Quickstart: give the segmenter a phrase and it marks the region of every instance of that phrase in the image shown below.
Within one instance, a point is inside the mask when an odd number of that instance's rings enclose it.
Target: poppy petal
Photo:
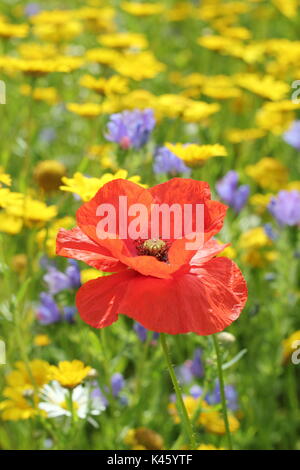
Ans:
[[[205,244],[202,248],[197,251],[190,261],[190,265],[193,266],[199,266],[205,263],[211,259],[215,256],[223,252],[225,248],[229,246],[230,245],[229,243],[225,244],[222,244],[215,240],[212,239],[205,243]]]
[[[95,328],[102,328],[110,325],[117,320],[121,301],[126,294],[129,281],[137,275],[133,272],[135,271],[127,270],[126,271],[108,276],[98,278],[87,282],[81,286],[76,295],[76,306],[83,321]]]
[[[230,260],[226,258],[213,258],[202,267],[172,279],[159,279],[140,275],[131,270],[87,282],[79,289],[76,299],[76,304],[82,319],[93,327],[100,328],[107,326],[117,320],[118,314],[123,314],[136,320],[149,330],[173,334],[178,334],[194,332],[200,335],[208,335],[221,331],[237,319],[245,304],[247,297],[247,289],[245,281],[238,267]]]
[[[170,232],[173,237],[176,231],[181,231],[182,237],[175,237],[169,252],[169,263],[180,264],[188,263],[197,251],[207,241],[214,235],[220,231],[223,225],[223,221],[226,214],[227,206],[217,201],[212,201],[208,183],[184,178],[175,178],[167,182],[156,186],[149,190],[154,198],[155,203],[162,204],[167,204],[169,208],[174,204],[180,205],[182,215],[181,219],[182,223],[181,230],[179,227],[179,223],[174,217],[170,218]],[[193,250],[191,240],[187,239],[188,233],[186,233],[187,226],[190,226],[188,231],[200,234]],[[196,210],[196,205],[203,205],[203,220],[201,220],[202,215],[201,211],[198,216]],[[188,216],[186,205],[190,205],[192,213]],[[186,217],[190,220],[186,227]],[[163,232],[159,236],[164,239]]]
[[[226,258],[214,258],[195,272],[176,276],[172,279],[161,280],[150,277],[146,278],[139,276],[129,283],[126,295],[120,305],[120,312],[134,319],[150,330],[172,334],[178,334],[194,332],[200,335],[208,335],[221,331],[237,319],[243,308],[247,298],[247,289],[245,281],[238,267],[230,260]]]
[[[149,191],[130,181],[121,179],[116,179],[104,185],[91,200],[80,207],[77,212],[76,216],[78,225],[86,235],[97,243],[111,251],[113,256],[118,257],[121,252],[126,256],[130,256],[135,252],[132,240],[128,237],[127,230],[130,223],[134,216],[128,217],[128,208],[136,204],[141,204],[146,208],[147,216],[152,201],[152,197]],[[100,239],[99,234],[99,228],[98,224],[101,218],[105,214],[96,215],[100,207],[104,208],[106,204],[111,210],[116,223],[112,223],[112,227],[111,238]],[[148,227],[148,216],[144,224]],[[147,227],[142,226],[141,230],[145,231]],[[126,197],[120,202],[120,197]],[[104,233],[108,232],[107,228]]]
[[[100,246],[93,241],[84,234],[78,226],[70,230],[61,229],[58,233],[56,243],[56,252],[58,255],[79,260],[97,269],[108,272],[115,272],[126,269],[126,266],[117,259],[111,256],[111,253],[103,247]]]

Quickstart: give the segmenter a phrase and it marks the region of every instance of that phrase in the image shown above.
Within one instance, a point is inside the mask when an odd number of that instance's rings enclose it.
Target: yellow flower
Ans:
[[[267,266],[268,264],[273,262],[277,260],[279,255],[277,251],[271,250],[264,250],[252,249],[248,249],[243,253],[242,257],[242,261],[250,266],[254,268],[263,268]]]
[[[188,122],[197,122],[201,121],[214,114],[220,110],[220,105],[217,103],[212,103],[210,104],[205,102],[197,101],[192,101],[192,100],[184,111],[183,115],[183,119]]]
[[[187,165],[191,166],[195,166],[203,164],[208,159],[218,156],[227,156],[226,148],[218,144],[210,145],[184,144],[175,144],[165,143],[166,147],[173,153],[178,157],[182,159]]]
[[[203,47],[212,50],[241,59],[247,63],[251,64],[261,60],[265,51],[265,49],[262,44],[258,43],[246,44],[236,37],[234,37],[238,35],[233,33],[231,38],[229,33],[228,37],[221,35],[209,35],[198,38],[197,43]],[[229,27],[226,31],[230,31]],[[237,33],[237,30],[234,31]]]
[[[294,18],[297,14],[298,1],[296,0],[272,0],[272,2],[278,9],[282,14],[289,18]]]
[[[123,33],[118,33],[106,34],[98,36],[99,42],[103,44],[103,46],[110,48],[124,49],[133,48],[144,49],[148,47],[148,42],[146,38],[143,34],[126,32],[121,32]]]
[[[239,246],[242,251],[242,259],[244,263],[249,265],[253,267],[263,267],[270,263],[274,262],[278,257],[278,253],[270,248],[272,247],[273,243],[267,235],[263,227],[257,227],[247,231],[242,234],[239,242]]]
[[[140,427],[135,429],[130,429],[125,436],[124,441],[126,445],[130,446],[132,450],[162,450],[164,444],[163,439],[159,434],[152,430],[148,428],[144,427]]]
[[[184,1],[180,1],[182,2],[177,3],[172,7],[165,12],[166,17],[168,21],[173,21],[175,22],[182,21],[192,16],[194,12],[194,6]]]
[[[222,257],[226,257],[232,259],[234,259],[237,255],[237,253],[235,249],[231,246],[227,246],[222,252],[217,255],[217,256]],[[218,240],[218,242],[222,244],[222,242],[219,242]]]
[[[250,165],[246,167],[245,171],[247,175],[251,177],[254,181],[262,187],[267,189],[274,190],[278,190],[284,188],[287,183],[288,179],[288,171],[286,167],[279,161],[274,158],[268,157],[263,157],[259,162],[254,165]]]
[[[91,370],[92,370],[90,366],[85,366],[83,362],[78,360],[74,360],[72,361],[63,361],[59,362],[58,366],[50,366],[50,375],[52,380],[56,380],[64,387],[69,388],[73,388],[80,384],[88,375]]]
[[[214,434],[220,435],[224,435],[226,433],[226,429],[224,419],[221,412],[214,410],[208,409],[210,410],[205,411],[200,415],[199,422],[205,429],[205,431],[210,432]],[[230,432],[235,432],[239,429],[240,425],[238,420],[234,415],[230,413],[228,417]]]
[[[115,75],[107,79],[103,78],[97,79],[90,75],[83,75],[80,80],[80,85],[86,88],[91,89],[101,94],[105,95],[120,94],[124,94],[128,92],[128,80],[124,77],[119,76]]]
[[[23,391],[30,389],[32,390],[36,387],[41,387],[49,382],[49,363],[42,360],[36,359],[29,362],[28,366],[24,362],[20,361],[15,364],[15,369],[8,374],[5,378],[7,385],[15,390]]]
[[[240,142],[255,140],[264,137],[266,133],[264,130],[260,129],[252,128],[248,128],[250,129],[230,129],[226,134],[228,140],[233,143],[242,143]]]
[[[271,100],[275,101],[282,100],[287,94],[290,90],[290,86],[286,83],[281,81],[276,81],[271,75],[260,76],[256,74],[248,73],[242,73],[234,76],[234,80],[237,85],[258,95]]]
[[[129,2],[123,1],[121,4],[121,8],[128,13],[138,17],[149,16],[159,14],[163,12],[165,8],[165,6],[161,3],[147,3],[133,2]]]
[[[286,362],[288,361],[290,357],[297,348],[299,348],[300,344],[300,330],[298,330],[293,333],[286,339],[283,342],[283,361]]]
[[[28,265],[28,258],[26,254],[20,253],[21,254],[14,255],[12,259],[11,265],[13,270],[19,274],[26,272],[26,269]]]
[[[121,169],[114,174],[106,173],[99,178],[89,178],[85,176],[78,172],[74,174],[73,178],[69,178],[65,177],[62,180],[64,185],[60,187],[60,190],[74,193],[79,195],[84,202],[89,201],[103,185],[107,183],[116,179],[127,179],[140,185],[140,176],[134,176],[127,178],[128,174],[126,170]]]
[[[276,135],[282,134],[286,130],[287,130],[295,118],[295,113],[294,111],[300,107],[299,104],[292,103],[292,101],[284,100],[283,101],[268,103],[264,104],[256,113],[255,119],[257,126],[264,130],[269,131]]]
[[[174,94],[163,94],[156,99],[153,103],[154,110],[159,117],[166,117],[175,118],[182,115],[187,106],[190,104],[190,100],[183,96]]]
[[[6,388],[3,394],[6,400],[0,402],[0,415],[2,420],[7,421],[11,421],[26,420],[41,413],[37,406],[38,402],[38,398],[33,392],[24,390],[23,391],[12,388]]]
[[[44,228],[38,232],[37,237],[37,241],[41,249],[47,251],[48,256],[53,257],[56,255],[56,237],[58,232],[60,228],[70,229],[74,226],[75,222],[74,218],[67,215],[66,217],[55,220],[48,228]]]
[[[27,75],[38,77],[41,76],[46,75],[55,71],[55,61],[51,59],[44,59],[46,60],[38,59],[40,60],[34,59],[18,59],[15,63],[15,68],[20,71]]]
[[[256,248],[260,248],[272,245],[272,242],[267,235],[263,227],[258,227],[251,229],[243,233],[240,238],[239,245],[242,249]]]
[[[300,181],[292,181],[287,184],[285,189],[290,190],[288,191],[292,190],[295,190],[300,191]]]
[[[23,38],[27,36],[29,31],[29,26],[25,24],[11,24],[3,22],[0,22],[0,38],[6,38],[4,39],[13,38]]]
[[[137,53],[129,51],[125,53],[116,61],[111,66],[119,73],[134,80],[139,81],[146,79],[154,78],[157,74],[164,70],[166,67],[163,63],[159,62],[150,51],[141,52]]]
[[[120,58],[121,56],[118,52],[113,49],[105,48],[93,48],[95,49],[91,49],[86,52],[86,58],[88,61],[97,63],[103,65],[111,66],[117,62]]]
[[[0,188],[2,183],[3,184],[7,186],[11,186],[11,176],[3,172],[2,171],[0,167]]]
[[[85,21],[85,26],[87,30],[91,30],[95,34],[101,31],[108,32],[114,32],[116,28],[114,19],[115,15],[115,9],[108,6],[104,6],[103,8],[98,8],[100,2],[102,1],[96,0],[89,0],[88,4],[91,5],[78,8],[73,11],[74,16]]]
[[[212,406],[208,405],[205,401],[199,398],[195,398],[190,396],[186,396],[183,400],[189,417],[193,418],[194,414],[200,409],[200,413],[197,422],[197,424],[204,427],[206,431],[212,433],[221,435],[226,433],[225,425],[223,417],[221,412],[214,410]],[[230,431],[234,432],[239,429],[239,423],[237,419],[233,414],[229,414],[228,418],[229,422]],[[180,418],[175,403],[170,403],[168,406],[169,411],[173,418],[176,423],[180,423]]]
[[[223,99],[238,98],[241,96],[242,92],[235,86],[233,81],[231,77],[224,75],[217,75],[213,76],[206,76],[201,91],[205,95],[209,96],[212,98],[219,99]]]
[[[21,232],[23,225],[23,221],[19,217],[15,217],[10,215],[5,212],[7,211],[1,211],[0,214],[0,232],[6,233],[11,235],[15,235]],[[1,194],[0,192],[0,196],[1,198]]]
[[[223,22],[214,22],[213,26],[225,37],[228,37],[234,39],[246,40],[250,39],[252,35],[250,30],[244,27],[239,26],[233,27],[234,26],[229,27],[223,24]]]
[[[10,189],[0,187],[0,207],[3,208],[7,208],[12,206],[21,204],[22,203],[24,199],[24,195],[23,194],[10,191]]]
[[[252,195],[249,200],[250,204],[254,206],[255,211],[259,214],[262,214],[267,208],[271,200],[271,199],[274,195],[272,193],[262,194],[259,193]]]
[[[182,86],[187,88],[192,87],[198,87],[200,88],[206,83],[207,77],[202,74],[198,73],[193,73],[181,78],[179,78],[179,84]]]
[[[137,109],[135,108],[142,109],[151,108],[155,109],[156,104],[157,100],[156,96],[146,90],[141,89],[137,89],[129,93],[122,98],[122,104],[124,110],[129,109]]]
[[[103,107],[101,104],[93,103],[85,103],[81,104],[75,103],[68,103],[66,107],[69,111],[82,117],[90,118],[94,118],[98,116],[103,113]]]
[[[83,284],[91,280],[97,279],[98,278],[102,276],[103,274],[102,272],[96,269],[90,268],[86,268],[88,269],[83,269],[80,274],[81,276],[81,283]]]
[[[54,104],[58,102],[58,94],[56,88],[52,87],[43,87],[45,88],[38,87],[33,89],[28,85],[22,85],[20,88],[21,94],[25,95],[26,96],[31,96],[37,101],[44,101],[48,103],[49,104]]]
[[[31,21],[34,25],[33,31],[36,36],[43,40],[56,42],[67,41],[79,35],[82,31],[82,26],[80,22],[74,19],[74,15],[72,11],[64,10],[54,10],[50,11],[43,11],[31,17]]]
[[[52,343],[48,335],[44,334],[39,334],[41,335],[36,335],[34,338],[34,345],[40,347],[46,346]]]
[[[44,160],[36,165],[34,172],[34,176],[38,183],[39,187],[47,193],[58,190],[60,186],[63,177],[66,173],[66,169],[64,165],[58,161],[54,160]]]
[[[67,41],[76,37],[82,32],[82,25],[77,21],[68,21],[70,22],[63,24],[65,25],[59,27],[55,24],[38,24],[34,25],[33,32],[39,39],[46,41],[50,41],[58,43],[62,41]]]
[[[80,68],[85,64],[85,60],[83,58],[79,57],[66,56],[62,55],[63,56],[57,56],[54,63],[55,67],[55,72],[65,73],[69,73]]]
[[[212,444],[200,444],[197,448],[197,450],[225,450],[225,448],[219,447],[219,448],[215,446]]]
[[[42,224],[49,221],[57,215],[57,207],[53,205],[48,207],[43,201],[35,200],[28,196],[20,203],[14,204],[10,204],[6,209],[7,213],[12,216],[21,218],[27,226],[32,227],[30,226]]]
[[[32,43],[27,42],[22,44],[18,47],[19,55],[24,59],[29,60],[33,60],[54,59],[57,54],[57,49],[54,45],[50,44],[44,44]]]

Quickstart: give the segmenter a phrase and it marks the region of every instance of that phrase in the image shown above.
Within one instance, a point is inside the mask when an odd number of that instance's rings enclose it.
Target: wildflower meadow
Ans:
[[[300,0],[129,0],[2,0],[0,4],[0,403],[0,450],[96,450],[133,452],[142,451],[197,453],[202,450],[300,450],[300,36]]]

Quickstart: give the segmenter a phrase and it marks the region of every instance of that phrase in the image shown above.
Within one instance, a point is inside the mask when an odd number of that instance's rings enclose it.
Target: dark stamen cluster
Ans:
[[[168,262],[168,251],[169,247],[167,243],[162,240],[158,239],[152,239],[144,240],[140,239],[136,241],[136,248],[139,256],[152,256],[163,262]]]

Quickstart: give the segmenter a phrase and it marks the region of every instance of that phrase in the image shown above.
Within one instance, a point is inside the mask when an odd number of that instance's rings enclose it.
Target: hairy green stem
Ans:
[[[220,388],[222,407],[225,426],[228,443],[229,450],[233,449],[229,423],[228,416],[226,400],[225,393],[224,380],[222,366],[222,358],[220,349],[218,341],[216,335],[212,335],[213,340],[216,354],[217,358],[217,365],[219,382]]]
[[[173,385],[176,394],[178,410],[179,411],[186,435],[188,436],[190,443],[190,449],[196,449],[195,437],[193,431],[192,425],[187,412],[182,396],[179,384],[171,362],[170,354],[167,346],[166,337],[164,333],[160,333],[160,340],[162,348],[166,361],[168,369]]]

